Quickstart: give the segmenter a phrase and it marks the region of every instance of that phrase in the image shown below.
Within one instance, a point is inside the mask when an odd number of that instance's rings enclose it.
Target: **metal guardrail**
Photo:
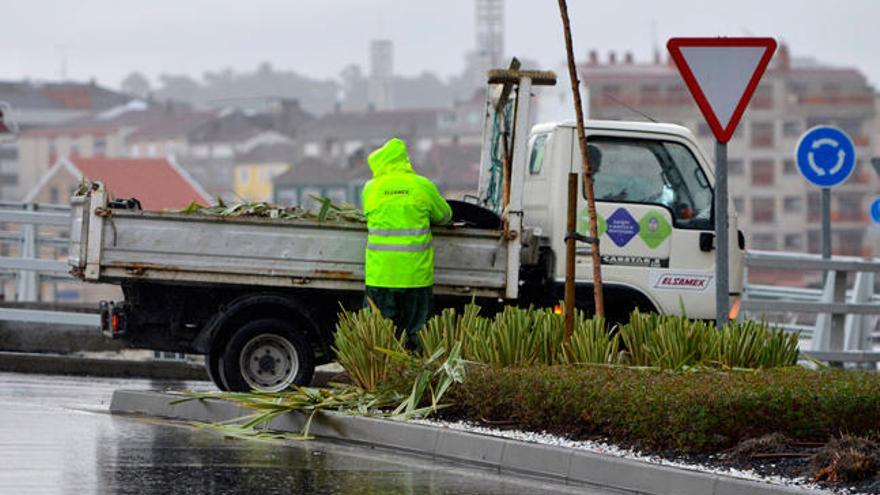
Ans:
[[[780,300],[809,301],[816,302],[821,299],[822,293],[822,289],[790,287],[754,284],[749,284],[747,288],[749,294],[756,299],[765,300]],[[880,294],[874,294],[871,299],[872,303],[880,304]],[[847,290],[847,297],[851,297],[853,291]]]
[[[69,267],[66,261],[55,259],[43,259],[38,257],[41,244],[67,248],[69,241],[67,237],[71,221],[71,208],[64,205],[46,205],[0,202],[0,225],[18,224],[18,230],[0,230],[0,245],[19,246],[19,257],[0,256],[0,282],[14,278],[16,282],[16,299],[20,302],[39,302],[41,281],[77,281],[68,273]],[[1,307],[0,312],[0,321],[10,321],[51,325],[101,328],[100,314],[71,311]],[[183,353],[156,353],[154,359],[161,361],[182,361],[187,359]],[[54,234],[40,236],[39,229],[43,226],[56,226]],[[64,227],[59,233],[57,227]]]
[[[874,294],[874,273],[880,273],[880,260],[851,257],[835,257],[826,260],[814,254],[751,251],[746,254],[746,269],[767,269],[826,272],[826,284],[823,290],[816,289],[747,284],[742,304],[742,312],[760,316],[764,314],[818,315],[815,325],[799,324],[794,320],[782,325],[786,329],[812,337],[813,349],[804,353],[821,360],[856,362],[880,362],[880,352],[873,352],[873,332],[880,317],[880,294]],[[19,257],[0,256],[0,280],[16,278],[16,300],[23,302],[39,301],[40,280],[72,281],[66,261],[38,258],[39,245],[66,246],[68,242],[64,232],[41,236],[38,228],[42,226],[70,227],[70,207],[60,205],[43,205],[0,202],[0,224],[17,224],[19,230],[0,230],[0,244],[19,245]],[[0,320],[54,324],[99,326],[99,318],[96,314],[30,309],[0,308]],[[848,273],[856,273],[853,290],[846,291],[846,277]]]
[[[69,206],[60,205],[46,205],[0,202],[0,224],[9,225],[18,225],[18,230],[0,230],[0,244],[18,246],[19,257],[0,256],[0,279],[16,278],[16,301],[21,302],[39,302],[41,281],[75,281],[68,273],[69,267],[64,260],[39,258],[40,246],[46,244],[58,247],[66,247],[68,240],[65,236],[71,221]],[[0,320],[51,324],[57,325],[100,326],[99,315],[79,312],[26,309],[0,308]],[[65,227],[61,233],[57,232],[50,235],[40,235],[39,230],[41,226]]]
[[[833,271],[856,272],[880,272],[880,260],[863,258],[851,256],[835,256],[827,260],[818,255],[813,254],[767,251],[748,251],[746,255],[747,268],[792,269],[802,271]]]
[[[746,289],[748,299],[744,303],[743,309],[755,314],[759,317],[764,314],[779,312],[779,307],[776,303],[782,301],[792,301],[816,304],[822,299],[823,292],[821,289],[749,284]],[[780,323],[779,326],[789,331],[798,333],[805,337],[812,337],[815,324]],[[880,294],[874,294],[870,299],[870,303],[880,305]],[[880,342],[880,334],[874,332],[871,339],[875,342]],[[852,290],[848,290],[846,296],[848,300],[852,297]]]
[[[44,323],[54,325],[91,326],[96,327],[100,327],[100,314],[89,313],[62,311],[27,309],[0,308],[0,320],[7,321],[29,322],[36,323]]]
[[[880,362],[880,352],[873,352],[874,331],[880,318],[880,296],[874,293],[874,275],[880,271],[880,260],[840,256],[824,259],[817,255],[794,253],[751,251],[746,254],[746,270],[757,269],[792,270],[804,272],[821,272],[825,274],[825,284],[823,290],[747,284],[741,309],[746,313],[762,315],[771,314],[817,315],[815,325],[810,326],[791,323],[782,326],[791,331],[799,331],[812,337],[812,350],[804,352],[820,360],[840,362]],[[853,288],[847,291],[847,276],[850,272],[855,274]]]
[[[68,208],[64,211],[59,212],[57,208],[53,211],[36,211],[41,205],[21,205],[26,208],[33,208],[20,211],[12,210],[0,210],[0,222],[5,223],[11,223],[35,225],[52,225],[69,226],[70,222],[70,209]]]
[[[0,269],[8,269],[41,272],[64,272],[68,271],[67,262],[61,261],[44,259],[26,258],[0,257]]]

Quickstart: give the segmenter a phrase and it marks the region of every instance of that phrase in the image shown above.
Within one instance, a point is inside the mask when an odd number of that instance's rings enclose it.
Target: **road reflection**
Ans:
[[[316,441],[302,442],[268,443],[227,438],[217,432],[195,428],[186,424],[143,418],[106,414],[113,388],[163,389],[167,383],[128,380],[122,381],[27,375],[0,374],[0,493],[71,494],[237,494],[432,495],[590,493],[599,492],[509,478],[485,471],[384,451]],[[204,383],[177,383],[175,387],[208,388]]]

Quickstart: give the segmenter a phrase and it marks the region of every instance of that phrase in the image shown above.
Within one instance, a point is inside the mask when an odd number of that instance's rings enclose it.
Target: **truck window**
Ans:
[[[696,159],[688,148],[678,143],[658,140],[617,138],[596,136],[588,139],[588,160],[594,172],[594,188],[597,201],[654,204],[669,208],[677,228],[696,229],[712,229],[712,190]]]
[[[542,170],[547,139],[548,139],[549,133],[545,133],[543,134],[539,134],[532,137],[529,166],[529,171],[530,175],[539,175]]]

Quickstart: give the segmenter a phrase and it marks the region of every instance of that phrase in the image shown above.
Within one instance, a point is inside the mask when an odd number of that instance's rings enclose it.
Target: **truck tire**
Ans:
[[[312,347],[306,338],[288,322],[280,319],[262,319],[248,322],[235,332],[228,341],[222,355],[219,368],[222,373],[222,378],[227,390],[241,392],[255,390],[263,392],[277,392],[287,389],[292,385],[308,385],[311,381],[314,370],[314,359]]]
[[[222,376],[222,372],[220,367],[221,351],[213,349],[204,356],[206,371],[210,380],[214,383],[217,388],[222,391],[229,391]]]

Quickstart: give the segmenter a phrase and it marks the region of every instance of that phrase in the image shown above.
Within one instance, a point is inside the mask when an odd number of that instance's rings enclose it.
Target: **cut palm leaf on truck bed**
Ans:
[[[329,198],[309,195],[320,204],[319,210],[315,211],[298,205],[292,206],[277,205],[266,202],[239,202],[227,205],[220,197],[216,205],[206,206],[194,201],[185,208],[173,211],[177,213],[227,217],[256,217],[286,220],[314,220],[319,221],[365,223],[364,213],[349,203],[335,203]]]

